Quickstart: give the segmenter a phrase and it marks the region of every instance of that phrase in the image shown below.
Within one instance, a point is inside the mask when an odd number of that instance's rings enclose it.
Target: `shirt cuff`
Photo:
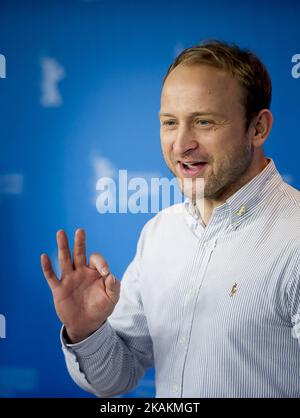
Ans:
[[[114,333],[113,329],[107,320],[101,325],[101,327],[87,338],[77,343],[73,344],[69,343],[66,338],[65,333],[65,328],[63,324],[60,334],[60,339],[62,344],[67,350],[75,353],[82,357],[88,357],[96,353],[102,346],[108,338],[112,337]]]

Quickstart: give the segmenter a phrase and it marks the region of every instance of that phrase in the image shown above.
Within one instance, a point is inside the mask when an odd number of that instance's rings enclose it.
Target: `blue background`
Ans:
[[[55,314],[50,291],[40,269],[40,254],[46,251],[57,265],[55,234],[58,229],[65,228],[73,244],[73,233],[78,226],[86,229],[88,254],[94,251],[103,252],[119,279],[134,254],[137,239],[142,226],[153,214],[99,214],[96,209],[96,180],[102,175],[126,168],[132,174],[171,176],[161,157],[158,116],[162,78],[175,57],[182,49],[193,45],[205,38],[219,38],[254,50],[267,66],[273,81],[272,111],[276,120],[265,150],[267,155],[272,157],[284,178],[297,189],[300,185],[299,153],[300,79],[292,76],[292,56],[300,52],[300,37],[299,26],[300,4],[297,0],[273,1],[148,1],[78,1],[45,1],[0,1],[0,53],[6,56],[6,78],[0,79],[0,201],[1,221],[0,313],[6,316],[6,339],[0,339],[0,396],[38,396],[73,397],[90,396],[76,386],[67,374],[59,340],[60,323]],[[135,391],[126,396],[155,396],[154,370],[150,370]],[[44,83],[49,71],[49,60],[53,70],[61,72],[56,98],[46,96]]]

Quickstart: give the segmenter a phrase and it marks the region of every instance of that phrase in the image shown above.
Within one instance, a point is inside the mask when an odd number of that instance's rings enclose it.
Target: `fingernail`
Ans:
[[[106,275],[109,273],[109,269],[108,271],[107,267],[103,267],[100,271],[101,274]]]

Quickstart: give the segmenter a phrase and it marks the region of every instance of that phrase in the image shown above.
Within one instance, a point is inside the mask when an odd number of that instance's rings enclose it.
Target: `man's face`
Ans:
[[[223,196],[238,183],[241,177],[250,167],[254,150],[250,137],[245,129],[245,110],[243,104],[243,90],[236,79],[222,70],[205,65],[195,65],[191,66],[179,65],[169,75],[166,80],[162,91],[160,116],[161,126],[160,130],[162,151],[166,164],[175,176],[181,181],[185,178],[190,178],[193,185],[189,189],[184,187],[184,194],[190,197],[199,197],[199,189],[195,187],[197,178],[204,178],[204,197],[215,199]]]

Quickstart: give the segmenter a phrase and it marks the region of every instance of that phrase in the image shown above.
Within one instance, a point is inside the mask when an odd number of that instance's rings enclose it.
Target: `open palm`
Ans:
[[[41,259],[42,270],[52,291],[55,308],[58,316],[66,328],[67,333],[71,341],[75,343],[86,338],[99,328],[112,313],[119,298],[120,288],[120,282],[111,274],[106,261],[103,256],[97,253],[92,254],[89,261],[89,265],[86,264],[86,247],[84,230],[78,229],[75,235],[73,254],[73,263],[72,261],[66,233],[62,230],[57,232],[58,256],[62,272],[61,279],[58,279],[53,270],[51,262],[49,258],[46,254],[42,254]]]

